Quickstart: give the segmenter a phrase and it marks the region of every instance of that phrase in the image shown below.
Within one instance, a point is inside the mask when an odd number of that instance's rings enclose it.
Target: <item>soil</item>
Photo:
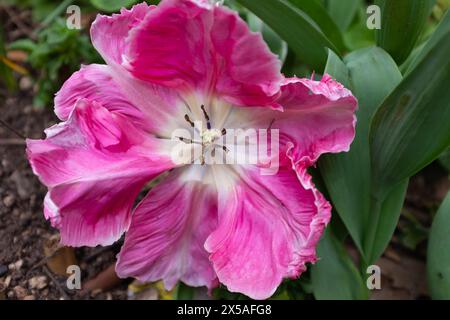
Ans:
[[[3,294],[9,299],[77,299],[86,298],[109,299],[123,299],[127,297],[126,282],[106,293],[94,292],[93,296],[80,291],[66,290],[66,282],[67,276],[58,276],[49,269],[45,252],[49,250],[48,245],[49,239],[53,239],[59,235],[42,216],[42,205],[46,190],[33,173],[26,159],[24,140],[7,128],[0,126],[0,176],[1,180],[0,189],[0,283],[8,284]],[[57,120],[51,109],[35,110],[31,104],[31,96],[22,91],[19,96],[3,99],[0,109],[0,118],[27,138],[43,138],[43,129],[55,124]],[[81,248],[73,249],[77,262],[81,268],[83,280],[92,278],[115,262],[115,256],[119,249],[119,245],[104,248]],[[43,284],[35,285],[39,279]]]

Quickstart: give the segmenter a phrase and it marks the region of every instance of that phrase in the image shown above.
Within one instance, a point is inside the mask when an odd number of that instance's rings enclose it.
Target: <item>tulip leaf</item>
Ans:
[[[305,13],[318,25],[321,30],[336,47],[342,53],[345,49],[343,37],[340,29],[324,7],[318,0],[289,0],[290,3]]]
[[[236,1],[244,6],[256,15],[275,31],[304,62],[319,72],[323,71],[327,58],[327,48],[331,48],[337,52],[337,50],[333,44],[323,33],[317,25],[307,14],[290,3],[286,0],[266,0],[262,1],[246,0],[238,0]]]
[[[342,31],[346,31],[349,27],[358,9],[361,5],[361,0],[348,0],[344,1],[340,0],[328,0],[328,11],[338,26]]]
[[[335,208],[343,221],[355,243],[367,261],[371,261],[383,251],[391,238],[399,217],[407,182],[398,185],[388,196],[377,203],[373,203],[372,190],[371,162],[369,140],[369,131],[370,119],[384,99],[400,82],[402,78],[401,74],[392,58],[381,48],[375,47],[356,51],[345,58],[345,64],[330,50],[326,71],[351,90],[358,100],[356,135],[349,152],[345,153],[324,155],[319,161],[320,171]]]
[[[333,235],[331,230],[328,227],[318,245],[317,250],[319,261],[311,267],[311,276],[313,292],[316,299],[321,300],[329,300],[333,299],[346,300],[362,300],[368,298],[368,290],[361,276],[342,243]]]
[[[400,85],[389,96],[379,108],[372,121],[370,136],[371,142],[372,172],[373,176],[378,178],[374,181],[375,197],[380,198],[393,186],[416,173],[421,169],[433,161],[450,146],[450,92],[449,88],[450,78],[450,30],[440,37],[433,48],[427,50],[425,55],[413,70],[408,73]]]
[[[90,0],[91,4],[98,9],[103,11],[106,12],[114,12],[118,11],[122,8],[127,8],[137,2],[137,0]]]
[[[419,52],[410,60],[412,60],[407,69],[407,73],[411,72],[417,65],[421,61],[422,61],[426,54],[433,48],[437,45],[438,41],[450,31],[450,11],[447,11],[445,15],[440,22],[437,28],[428,41],[418,48],[417,48]]]
[[[435,216],[431,229],[428,243],[427,260],[427,270],[428,286],[430,290],[431,297],[434,299],[450,299],[450,226],[450,191],[446,198]]]
[[[381,8],[381,29],[377,30],[376,34],[377,38],[377,44],[388,52],[394,59],[399,64],[406,60],[413,49],[419,38],[425,25],[427,19],[436,0],[378,0],[374,2]]]

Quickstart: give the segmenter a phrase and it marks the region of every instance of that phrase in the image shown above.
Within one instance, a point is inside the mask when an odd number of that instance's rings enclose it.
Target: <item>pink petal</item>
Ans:
[[[209,187],[197,182],[185,182],[180,180],[180,171],[174,171],[161,183],[151,190],[135,210],[130,227],[126,235],[124,245],[119,255],[116,270],[120,277],[134,277],[144,282],[163,279],[167,289],[172,289],[179,280],[191,286],[206,286],[212,289],[217,283],[216,276],[208,259],[208,254],[203,246],[206,238],[216,226],[217,220],[217,208],[215,192]]]
[[[76,103],[80,98],[101,103],[108,110],[125,116],[131,120],[134,124],[160,136],[170,136],[171,131],[181,125],[179,123],[174,126],[170,126],[174,118],[183,121],[183,111],[177,95],[172,90],[136,79],[123,68],[119,66],[98,65],[94,64],[83,67],[66,81],[55,97],[55,112],[60,119],[67,120]]]
[[[306,268],[305,263],[316,261],[315,247],[330,217],[331,206],[314,187],[305,167],[297,166],[286,156],[282,156],[278,175],[262,176],[257,168],[248,168],[241,176],[241,180],[234,188],[219,192],[219,226],[207,240],[205,247],[211,254],[210,258],[220,282],[226,285],[229,291],[243,293],[254,299],[266,299],[272,295],[285,277],[297,278]]]
[[[112,77],[110,68],[105,65],[94,65],[83,66],[79,71],[74,73],[64,84],[60,90],[56,95],[55,100],[55,114],[62,120],[67,120],[78,99],[82,98],[99,102],[106,108],[111,111],[116,111],[130,117],[138,119],[142,117],[142,112],[128,100],[122,90],[115,82]]]
[[[61,232],[61,240],[63,244],[75,246],[85,245],[89,246],[108,245],[117,240],[128,227],[131,217],[130,212],[135,198],[142,188],[149,180],[173,166],[169,156],[161,153],[162,143],[156,139],[152,140],[139,130],[123,115],[109,111],[99,104],[80,99],[67,122],[59,124],[47,130],[47,138],[43,140],[27,140],[27,155],[34,172],[49,189],[44,204],[44,214]]]
[[[280,63],[275,55],[271,53],[259,34],[251,33],[247,26],[236,13],[221,6],[209,6],[205,2],[189,0],[164,0],[144,18],[143,22],[135,27],[130,34],[127,55],[128,68],[137,77],[155,83],[188,91],[196,90],[207,96],[212,94],[220,96],[229,102],[241,105],[274,105],[282,78],[280,72]]]
[[[148,12],[152,10],[155,6],[150,6],[143,2],[143,3],[133,6],[130,10],[122,9],[119,14],[114,14],[111,16],[98,15],[91,28],[91,38],[94,46],[108,64],[116,63],[121,64],[123,55],[128,45],[126,40],[130,30],[139,24],[144,18]]]
[[[311,166],[322,153],[336,153],[344,151],[348,151],[355,135],[356,118],[355,113],[358,102],[351,92],[335,81],[328,75],[324,75],[321,81],[293,78],[287,79],[282,87],[282,94],[277,102],[284,108],[284,112],[280,112],[276,115],[272,128],[280,130],[280,135],[284,142],[291,142],[294,147],[290,150],[294,159],[308,161]]]

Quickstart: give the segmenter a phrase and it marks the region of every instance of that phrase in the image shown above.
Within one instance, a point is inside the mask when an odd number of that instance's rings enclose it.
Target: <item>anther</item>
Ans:
[[[204,105],[201,105],[201,109],[203,112],[205,119],[207,123],[207,129],[210,130],[211,128],[210,119],[205,109]]]
[[[222,136],[226,135],[227,132],[225,128],[224,127],[221,131]]]
[[[192,127],[196,126],[194,124],[190,119],[187,113],[184,117],[184,118],[191,126]]]
[[[179,140],[185,143],[191,144],[193,142],[191,141],[193,140],[182,137],[177,137]]]

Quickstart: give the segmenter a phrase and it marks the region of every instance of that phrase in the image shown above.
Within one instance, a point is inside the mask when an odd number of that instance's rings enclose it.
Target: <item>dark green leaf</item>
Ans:
[[[324,7],[319,1],[315,0],[289,0],[289,2],[302,11],[308,15],[318,26],[321,30],[336,47],[342,53],[345,49],[343,38],[343,36],[339,28],[330,16]]]
[[[439,161],[442,166],[450,173],[450,148],[449,148],[440,156]]]
[[[376,206],[372,202],[370,149],[369,144],[369,126],[371,117],[383,100],[398,84],[401,80],[401,75],[394,61],[384,50],[375,47],[373,48],[358,50],[345,58],[345,65],[334,53],[330,52],[326,70],[330,74],[353,91],[359,102],[357,117],[356,137],[348,153],[325,155],[319,161],[319,167],[334,206],[347,228],[355,243],[365,257],[369,261],[372,249],[377,253],[383,250],[391,237],[399,216],[406,183],[403,184],[389,196],[385,203],[381,202]],[[366,238],[372,232],[374,233],[369,237],[377,237],[369,242]],[[372,210],[378,206],[376,213]]]
[[[303,61],[319,72],[323,71],[327,58],[327,47],[337,51],[335,47],[308,15],[285,0],[266,0],[262,1],[246,0],[236,1],[243,5],[264,21],[268,25],[284,40],[287,42],[291,49],[295,51]]]
[[[346,1],[338,0],[328,0],[328,11],[336,23],[342,31],[346,31],[350,25],[358,9],[362,4],[361,0],[344,0]]]
[[[180,282],[177,286],[176,288],[175,295],[175,299],[178,300],[193,300],[195,292],[195,288],[190,287]]]
[[[318,245],[317,252],[319,261],[311,267],[311,276],[313,292],[316,299],[323,300],[337,299],[342,300],[368,299],[368,290],[361,276],[347,252],[343,246],[334,236],[328,227]]]
[[[425,25],[426,20],[429,15],[436,0],[377,0],[375,3],[381,7],[381,29],[377,30],[377,44],[391,54],[395,61],[400,64],[408,57],[418,40]]]
[[[384,102],[377,112],[372,121],[370,137],[371,141],[372,170],[373,176],[378,178],[374,182],[375,196],[381,198],[393,186],[414,174],[437,158],[450,144],[450,92],[449,88],[450,78],[450,30],[437,41],[435,46],[429,50],[417,67],[409,73],[401,83]]]
[[[118,11],[122,8],[127,8],[137,2],[137,0],[90,0],[92,5],[96,7],[96,8],[106,12],[114,12]]]
[[[450,192],[449,192],[434,219],[431,230],[428,244],[427,261],[427,272],[428,284],[432,298],[435,299],[450,299],[450,219]]]
[[[446,36],[450,30],[450,11],[448,11],[442,19],[435,31],[427,42],[422,45],[415,56],[411,57],[411,62],[408,68],[406,73],[410,72],[416,67],[419,62],[423,60],[426,55],[437,45],[441,38]]]

